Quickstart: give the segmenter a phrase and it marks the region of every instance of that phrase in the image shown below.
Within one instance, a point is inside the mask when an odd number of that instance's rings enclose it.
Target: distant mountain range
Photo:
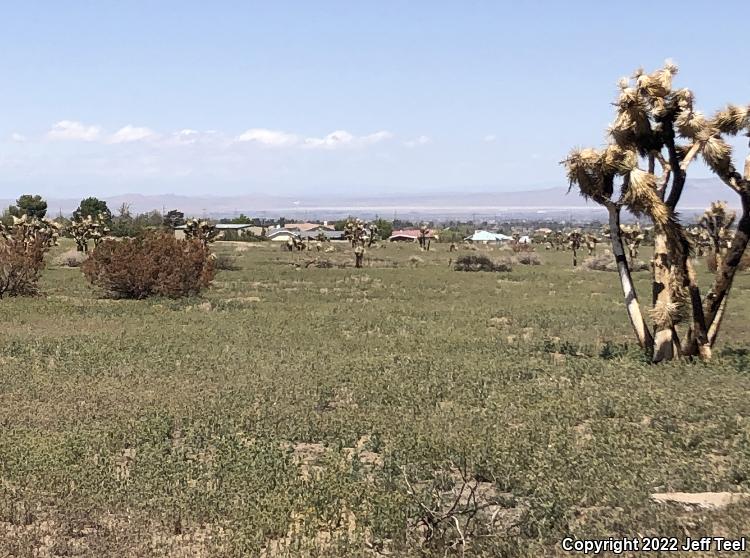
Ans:
[[[101,196],[114,213],[124,203],[129,205],[131,213],[177,209],[191,216],[228,217],[242,213],[251,216],[263,215],[274,217],[281,215],[314,218],[332,218],[353,213],[366,217],[376,214],[383,216],[419,216],[428,217],[501,216],[505,218],[525,218],[532,215],[540,217],[547,213],[552,217],[568,214],[578,216],[590,216],[604,212],[600,206],[587,202],[573,191],[568,194],[566,186],[544,189],[504,192],[410,194],[351,197],[323,195],[291,197],[254,194],[231,196],[202,196],[125,194],[113,196]],[[727,200],[731,206],[739,206],[735,194],[719,181],[714,179],[694,179],[688,181],[680,205],[680,210],[684,215],[701,212],[714,200]],[[55,215],[61,212],[67,216],[77,208],[80,199],[48,198],[49,214]],[[0,199],[1,208],[15,202],[10,199]]]

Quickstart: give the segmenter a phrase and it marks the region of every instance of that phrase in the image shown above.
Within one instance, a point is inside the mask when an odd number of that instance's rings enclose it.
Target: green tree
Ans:
[[[247,216],[241,213],[239,216],[232,219],[230,221],[231,224],[250,224],[252,223],[252,219],[251,219]]]
[[[48,205],[46,201],[39,195],[24,194],[17,199],[15,206],[9,206],[9,212],[14,216],[19,217],[26,215],[40,219],[44,218],[46,214]]]
[[[164,217],[163,224],[165,227],[174,228],[185,224],[185,216],[183,212],[173,209],[168,212]]]
[[[89,197],[81,201],[78,209],[73,214],[74,219],[77,220],[83,219],[89,216],[96,217],[100,214],[104,215],[104,220],[108,222],[110,221],[112,215],[105,201],[93,197]]]
[[[392,235],[393,229],[393,225],[391,221],[389,221],[379,218],[372,223],[377,226],[378,233],[381,239],[386,240]]]

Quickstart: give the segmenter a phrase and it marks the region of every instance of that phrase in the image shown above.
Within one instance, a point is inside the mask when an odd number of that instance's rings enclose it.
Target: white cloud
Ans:
[[[414,139],[403,142],[405,146],[411,148],[419,146],[428,144],[432,142],[431,138],[425,135],[422,135]]]
[[[337,130],[329,134],[322,138],[317,138],[311,137],[305,139],[305,146],[313,148],[318,148],[333,149],[351,144],[355,139],[352,134],[344,130]]]
[[[258,128],[254,128],[246,131],[239,136],[236,141],[243,142],[253,142],[272,147],[282,147],[294,145],[298,143],[299,139],[296,135],[280,131]]]
[[[148,128],[142,127],[135,127],[131,125],[127,125],[119,130],[108,139],[108,143],[118,144],[119,143],[125,143],[144,140],[150,138],[152,138],[156,136],[155,132]]]
[[[364,136],[361,140],[366,144],[372,144],[387,140],[392,138],[393,134],[387,131],[379,131],[372,134]]]
[[[101,130],[100,126],[88,126],[76,121],[62,120],[64,121],[57,122],[47,134],[47,138],[51,140],[66,140],[89,141],[94,141],[99,138]]]
[[[370,145],[384,141],[394,137],[389,131],[379,131],[368,135],[357,137],[344,130],[337,130],[321,138],[310,137],[305,139],[304,146],[310,148],[335,149],[343,147]]]
[[[177,143],[184,144],[192,144],[196,142],[200,133],[196,130],[190,129],[184,129],[173,133],[172,136],[173,140]]]
[[[13,133],[12,133],[10,137],[12,142],[21,143],[26,142],[27,140],[26,136],[23,135],[15,132]]]
[[[494,134],[489,134],[485,136],[484,135],[483,141],[490,143],[495,141],[496,139],[496,135]]]

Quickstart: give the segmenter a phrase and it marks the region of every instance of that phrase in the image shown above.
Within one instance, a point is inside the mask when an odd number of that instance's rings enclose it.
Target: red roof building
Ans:
[[[417,241],[421,233],[419,229],[407,229],[403,230],[394,230],[388,241]],[[431,230],[428,230],[426,236],[429,239],[435,239],[435,236]]]

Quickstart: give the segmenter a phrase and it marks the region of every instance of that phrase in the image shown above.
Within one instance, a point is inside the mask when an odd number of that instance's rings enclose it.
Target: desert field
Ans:
[[[48,265],[42,280],[43,297],[0,300],[0,556],[172,556],[560,556],[562,537],[743,535],[750,532],[750,499],[715,508],[656,502],[651,494],[669,492],[750,492],[750,273],[737,278],[713,361],[649,364],[636,345],[624,309],[617,274],[572,269],[570,252],[537,251],[542,265],[514,265],[511,272],[457,272],[448,263],[457,256],[442,243],[423,253],[410,243],[368,249],[363,269],[354,269],[351,248],[339,244],[333,254],[283,251],[277,243],[215,243],[212,250],[232,258],[237,269],[219,271],[212,287],[199,299],[110,300],[90,287],[78,269]],[[641,298],[649,298],[650,272],[635,272]],[[308,264],[316,258],[350,265],[320,269]],[[72,246],[67,240],[47,256],[48,262]],[[698,262],[699,280],[709,280],[704,263]],[[509,254],[479,248],[495,259]]]

